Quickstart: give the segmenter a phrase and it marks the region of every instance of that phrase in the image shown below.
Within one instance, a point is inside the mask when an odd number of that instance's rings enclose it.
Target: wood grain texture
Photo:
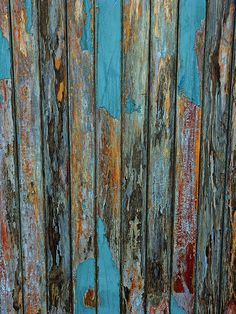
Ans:
[[[66,38],[66,20],[65,3],[61,0],[47,1],[49,0],[41,0],[39,3],[39,15],[40,63],[42,108],[43,130],[43,142],[45,190],[46,224],[46,234],[47,240],[46,247],[47,251],[48,301],[48,309],[50,313],[71,313],[71,302],[70,261],[71,255],[70,251],[69,208],[69,168],[68,119],[67,85]]]
[[[149,148],[148,197],[147,230],[148,230],[147,243],[147,313],[168,313],[169,309],[171,276],[171,257],[172,209],[172,198],[174,171],[173,167],[174,157],[174,130],[175,108],[176,68],[177,36],[177,0],[170,1],[151,1],[151,27],[150,78],[150,87],[149,140]]]
[[[224,211],[224,228],[222,248],[222,280],[220,290],[221,297],[220,312],[230,314],[234,313],[236,310],[236,259],[236,169],[235,165],[236,157],[236,62],[236,44],[235,46],[236,38],[236,33],[234,29],[234,47],[232,65],[232,73],[230,95],[230,113],[228,137],[227,174],[227,178],[226,201]],[[235,29],[235,20],[234,22],[234,27]]]
[[[0,4],[0,95],[0,209],[0,299],[0,313],[22,313],[22,278],[20,236],[20,226],[18,196],[18,185],[16,151],[15,124],[13,114],[13,87],[11,75],[10,26],[9,7],[8,1],[3,0]]]
[[[203,66],[204,36],[205,32],[204,20],[205,16],[205,0],[196,1],[188,0],[180,0],[179,7],[179,21],[178,30],[179,34],[178,47],[177,99],[176,118],[176,123],[175,182],[175,210],[173,232],[173,250],[172,283],[171,312],[175,313],[193,313],[194,299],[195,292],[194,285],[195,279],[194,272],[195,268],[197,229],[197,224],[196,220],[197,214],[198,187],[199,169],[200,141],[201,115],[201,93]]]
[[[68,25],[69,81],[70,117],[71,151],[71,175],[72,197],[72,216],[71,220],[72,232],[72,258],[73,280],[74,304],[74,313],[95,313],[96,302],[95,289],[95,209],[95,196],[94,192],[95,186],[95,106],[94,83],[94,49],[93,45],[94,35],[94,2],[90,0],[81,0],[77,1],[71,0],[68,3]]]
[[[17,132],[19,166],[20,200],[21,219],[23,262],[24,290],[24,313],[31,314],[41,312],[46,314],[46,293],[45,260],[45,247],[44,249],[45,235],[43,197],[42,162],[42,156],[40,110],[39,95],[38,40],[38,35],[37,30],[38,26],[36,0],[29,1],[17,0],[11,2],[11,11],[13,32],[14,68],[15,102],[16,110]]]
[[[220,261],[223,215],[224,207],[225,183],[225,171],[227,140],[227,131],[229,112],[230,71],[231,67],[234,19],[235,5],[233,0],[226,1],[209,1],[208,8],[208,14],[206,38],[205,65],[204,70],[205,76],[204,91],[204,102],[202,122],[201,173],[201,178],[199,186],[199,212],[197,258],[196,285],[197,290],[196,305],[196,312],[201,313],[206,312],[217,313],[219,305],[219,287]]]
[[[96,0],[96,109],[96,119],[97,123],[96,128],[96,155],[97,171],[96,184],[97,188],[96,193],[97,201],[96,205],[97,211],[97,267],[98,297],[98,313],[108,314],[111,313],[120,313],[120,272],[119,268],[120,262],[120,179],[121,157],[121,128],[120,117],[121,107],[120,94],[121,66],[120,58],[121,44],[121,0]]]
[[[146,213],[147,147],[147,126],[148,104],[148,91],[149,39],[150,13],[149,1],[129,0],[123,2],[123,33],[122,58],[123,62],[122,81],[122,191],[122,288],[122,313],[144,313],[145,309],[144,291],[145,285],[145,269]]]

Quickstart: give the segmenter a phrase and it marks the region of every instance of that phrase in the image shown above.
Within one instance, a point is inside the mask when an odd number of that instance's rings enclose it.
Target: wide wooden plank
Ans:
[[[150,79],[149,140],[148,181],[147,244],[147,313],[162,313],[169,312],[169,303],[171,283],[171,253],[172,245],[171,241],[172,227],[172,212],[174,173],[174,148],[175,106],[176,71],[177,35],[177,8],[178,2],[174,0],[167,2],[163,0],[161,1],[151,1],[151,24]]]
[[[219,292],[220,294],[219,276],[221,272],[220,261],[221,255],[222,221],[224,209],[225,181],[225,171],[227,140],[227,132],[229,112],[230,73],[232,57],[233,30],[234,20],[235,5],[233,0],[221,1],[210,0],[208,8],[208,17],[206,33],[206,44],[204,73],[205,77],[204,82],[204,103],[202,121],[201,169],[199,189],[199,212],[197,258],[196,286],[197,290],[196,303],[196,311],[199,313],[211,312],[209,313],[217,313],[219,309]]]
[[[148,1],[127,0],[129,1],[123,1],[123,25],[122,58],[123,62],[122,81],[122,171],[121,175],[122,185],[122,287],[122,313],[144,313],[145,309],[144,291],[145,285],[145,267],[146,215],[147,150],[147,128],[148,106],[148,81],[149,47],[150,5]]]
[[[28,314],[41,312],[46,314],[46,295],[45,254],[44,241],[45,234],[43,200],[42,160],[41,143],[41,125],[39,95],[38,40],[37,27],[38,29],[36,0],[29,1],[16,0],[11,2],[11,11],[13,32],[14,68],[15,101],[16,111],[17,132],[19,167],[20,193],[21,226],[22,234],[23,265],[24,287],[24,312]]]
[[[46,225],[46,235],[47,265],[48,309],[50,312],[65,313],[71,313],[71,305],[72,301],[70,287],[71,287],[70,250],[69,211],[69,198],[70,194],[68,178],[69,162],[68,123],[67,80],[66,43],[66,25],[65,2],[62,0],[41,0],[39,3],[39,12],[40,66],[41,100],[43,116],[43,123],[42,127],[43,137],[43,146],[45,189]]]
[[[120,115],[121,110],[120,91],[121,69],[120,55],[121,45],[121,0],[96,0],[96,109],[97,122],[96,129],[96,141],[97,161],[96,172],[97,176],[96,181],[96,193],[97,201],[96,205],[97,217],[97,255],[98,305],[98,313],[106,314],[113,313],[120,313],[120,272],[119,268],[120,262],[120,173],[121,155],[120,142],[121,138]]]
[[[193,313],[195,291],[194,286],[195,279],[194,272],[196,255],[197,225],[196,219],[197,215],[200,142],[201,112],[201,94],[203,63],[204,42],[205,26],[204,22],[205,16],[205,0],[180,0],[179,5],[178,46],[177,100],[176,117],[176,122],[175,181],[175,208],[173,232],[172,290],[171,303],[171,312],[176,313]]]
[[[226,196],[224,211],[224,222],[222,250],[222,280],[220,290],[221,299],[220,310],[221,313],[234,313],[236,310],[236,293],[235,289],[236,267],[235,269],[236,261],[236,169],[235,165],[236,155],[236,44],[235,46],[236,38],[236,33],[234,29],[234,52],[232,63],[232,67],[230,95],[230,114],[228,136],[227,166],[227,182]],[[236,26],[234,21],[234,28]]]
[[[15,126],[13,114],[13,87],[11,73],[11,57],[9,4],[7,0],[0,1],[0,209],[0,299],[0,313],[22,313],[22,279],[21,258],[20,235],[19,203],[18,194],[17,159],[16,158],[16,147]]]
[[[67,13],[68,19],[69,81],[70,117],[71,151],[71,176],[72,198],[72,213],[71,217],[72,233],[72,259],[73,281],[74,303],[74,313],[95,313],[96,304],[95,269],[95,196],[94,192],[95,186],[95,110],[94,79],[94,2],[91,0],[69,0]]]

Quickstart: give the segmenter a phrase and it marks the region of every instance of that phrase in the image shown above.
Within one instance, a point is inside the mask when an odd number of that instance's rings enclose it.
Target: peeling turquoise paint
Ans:
[[[172,294],[171,299],[171,313],[176,314],[186,314],[185,310],[181,307],[178,304],[175,297]]]
[[[130,114],[136,112],[140,113],[141,112],[141,108],[140,104],[139,107],[130,96],[127,96],[126,101],[126,113]]]
[[[90,288],[94,288],[95,284],[95,259],[93,258],[89,258],[89,259],[79,264],[77,268],[76,275],[76,288],[75,309],[75,313],[78,314],[94,314],[95,312],[95,308],[85,306],[83,302],[86,291]]]
[[[25,6],[27,19],[26,22],[26,31],[29,33],[31,29],[32,25],[32,0],[25,0]]]
[[[92,52],[93,48],[92,38],[91,29],[91,5],[90,0],[84,0],[83,4],[84,6],[84,13],[86,17],[85,19],[85,23],[83,29],[81,41],[81,46],[82,50]]]
[[[97,65],[97,107],[106,109],[114,118],[119,119],[120,117],[120,79],[121,75],[120,70],[121,29],[121,4],[120,0],[98,0],[97,3]]]
[[[11,78],[11,74],[10,71],[11,67],[10,54],[10,50],[9,41],[4,37],[1,28],[0,30],[0,79],[7,79]]]
[[[102,314],[109,314],[113,313],[120,314],[119,303],[119,290],[120,276],[118,268],[116,264],[113,260],[109,245],[105,235],[105,228],[101,219],[102,218],[98,218],[97,224],[98,246],[98,284],[99,282],[98,291],[98,297],[99,301],[98,308],[98,312]]]
[[[178,94],[186,97],[192,102],[200,106],[200,78],[197,61],[197,58],[195,50],[195,40],[197,31],[200,29],[202,21],[204,21],[205,13],[205,0],[181,0],[180,3],[180,12],[184,12],[184,14],[181,14],[179,18],[179,63],[178,86]]]

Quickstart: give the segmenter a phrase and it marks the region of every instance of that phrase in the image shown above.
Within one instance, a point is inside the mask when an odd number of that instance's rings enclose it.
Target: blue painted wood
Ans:
[[[106,314],[113,313],[120,313],[120,272],[119,268],[120,260],[120,165],[121,161],[120,140],[120,131],[121,133],[120,118],[121,107],[120,96],[121,64],[120,62],[121,40],[121,0],[98,0],[96,3],[96,26],[97,30],[96,43],[96,96],[97,118],[96,138],[97,144],[97,203],[97,254],[98,313]]]

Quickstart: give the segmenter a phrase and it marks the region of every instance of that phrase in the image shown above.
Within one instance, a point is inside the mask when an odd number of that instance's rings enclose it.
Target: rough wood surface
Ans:
[[[236,166],[235,168],[236,162],[236,62],[236,45],[235,28],[234,30],[234,58],[232,61],[232,73],[230,95],[230,113],[228,137],[227,176],[226,202],[224,209],[224,230],[222,248],[222,280],[220,289],[221,293],[221,297],[220,312],[223,313],[231,314],[236,312]],[[235,20],[234,22],[234,29],[235,27]]]
[[[172,225],[172,197],[174,173],[174,130],[175,108],[176,68],[177,38],[177,0],[170,1],[151,1],[151,36],[150,40],[151,44],[150,49],[150,81],[149,146],[148,186],[147,239],[147,311],[149,313],[169,313],[169,304],[171,277],[171,253],[172,245],[171,241]]]
[[[39,18],[40,61],[41,98],[43,127],[42,131],[43,135],[44,176],[45,194],[46,222],[46,237],[48,289],[48,310],[52,313],[71,313],[70,268],[70,256],[69,203],[69,187],[68,182],[69,174],[68,172],[69,168],[68,121],[67,82],[66,41],[66,24],[65,3],[61,0],[41,0],[39,3],[39,10],[38,14]]]
[[[121,54],[121,0],[96,0],[96,100],[97,116],[96,141],[97,185],[96,195],[97,199],[97,257],[98,305],[98,313],[120,313],[120,272],[119,268],[120,262],[120,184],[121,152],[120,146],[121,132],[120,114],[121,110],[120,93],[121,68],[120,64]]]
[[[198,238],[196,272],[196,287],[197,291],[196,300],[196,312],[201,313],[207,312],[214,313],[218,312],[219,302],[219,287],[220,261],[222,230],[222,223],[225,188],[225,171],[227,140],[227,133],[229,110],[230,72],[231,66],[233,33],[234,13],[235,9],[233,0],[222,1],[209,1],[208,8],[206,36],[205,62],[204,71],[204,102],[202,119],[201,152],[201,156],[199,194],[199,205]]]
[[[197,231],[197,224],[196,220],[197,214],[198,187],[200,143],[201,113],[201,94],[203,63],[204,39],[205,28],[204,24],[205,14],[205,0],[196,1],[190,0],[180,0],[179,6],[178,53],[177,94],[176,123],[175,182],[175,210],[173,232],[173,250],[172,283],[171,312],[184,313],[193,313],[195,289],[194,288],[194,279]]]
[[[12,71],[11,64],[10,23],[9,6],[8,1],[5,0],[0,3],[0,91],[0,202],[1,206],[0,213],[0,313],[22,313],[22,272],[21,265],[20,228],[18,196],[17,164],[16,155],[16,144],[15,131],[13,97]]]
[[[72,216],[71,218],[72,236],[72,259],[73,281],[74,303],[74,313],[95,313],[96,302],[95,287],[95,216],[94,210],[95,206],[95,108],[94,83],[94,46],[93,42],[94,38],[94,2],[90,0],[81,0],[77,1],[71,0],[68,3],[68,39],[69,69],[69,89],[70,111],[71,159]]]
[[[122,242],[121,246],[122,258],[122,313],[144,313],[145,309],[144,291],[145,287],[145,272],[146,212],[146,192],[147,170],[147,133],[148,99],[149,33],[149,24],[150,12],[149,1],[128,0],[123,2],[123,25],[122,58],[123,62],[122,81],[122,171],[121,175],[122,185]]]
[[[30,1],[16,0],[11,2],[12,29],[13,31],[14,71],[15,99],[17,130],[18,151],[19,165],[20,199],[22,241],[24,288],[24,312],[28,314],[35,314],[39,312],[46,313],[46,282],[45,259],[45,234],[44,217],[43,198],[42,161],[41,129],[40,108],[39,98],[38,35],[37,31],[38,27],[36,1]]]
[[[0,313],[48,313],[114,314],[125,313],[236,313],[235,286],[236,223],[235,218],[235,55],[235,0],[0,0]]]

